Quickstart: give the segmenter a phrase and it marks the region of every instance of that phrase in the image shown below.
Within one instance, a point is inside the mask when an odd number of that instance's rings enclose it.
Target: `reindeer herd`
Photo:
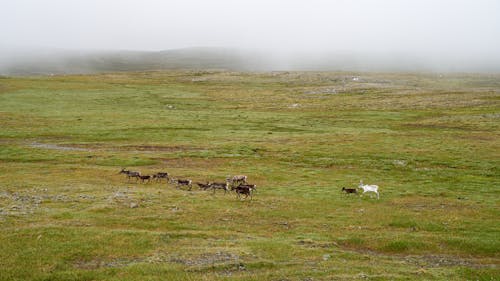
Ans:
[[[212,190],[215,195],[216,190],[223,190],[225,194],[233,190],[236,194],[238,199],[241,199],[243,195],[245,200],[249,196],[251,200],[253,192],[256,191],[256,184],[247,184],[247,176],[243,175],[238,175],[234,176],[228,176],[225,182],[208,182],[204,183],[198,182],[194,183],[199,187],[200,190]],[[153,181],[158,182],[165,180],[167,184],[174,184],[178,189],[184,187],[191,191],[193,184],[192,180],[188,179],[179,179],[171,178],[168,172],[161,172],[151,175],[143,175],[137,171],[132,171],[122,168],[119,174],[125,174],[129,181],[134,179],[143,183],[148,183]],[[359,194],[358,189],[363,189],[362,194],[369,192],[376,194],[378,200],[379,198],[378,185],[365,185],[361,179],[358,188],[348,188],[344,187],[340,190],[346,194]]]
[[[228,176],[225,182],[208,182],[204,183],[196,182],[195,184],[202,190],[212,190],[215,195],[217,189],[223,190],[225,195],[227,192],[234,191],[236,194],[238,199],[241,199],[243,195],[245,200],[249,196],[251,200],[253,192],[256,191],[256,184],[247,184],[247,176],[243,175],[238,175],[234,176]],[[170,177],[169,173],[165,172],[161,172],[151,175],[143,175],[137,171],[133,171],[122,168],[119,174],[123,174],[127,177],[128,181],[135,179],[135,181],[145,183],[156,182],[161,183],[164,179],[167,184],[175,185],[176,188],[186,188],[190,191],[192,188],[193,182],[189,179],[177,179]]]

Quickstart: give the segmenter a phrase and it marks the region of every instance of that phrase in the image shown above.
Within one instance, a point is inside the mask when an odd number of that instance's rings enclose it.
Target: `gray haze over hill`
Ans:
[[[340,70],[349,71],[421,71],[444,72],[500,72],[500,60],[484,60],[469,58],[454,59],[450,57],[440,57],[432,59],[428,57],[422,58],[401,54],[392,54],[332,53],[271,54],[263,51],[249,51],[225,48],[188,48],[164,51],[86,51],[64,50],[57,49],[9,51],[7,56],[0,56],[0,75],[37,75],[60,74],[84,74],[100,72],[129,71],[169,70],[182,69],[219,69],[239,71],[309,70],[332,71]]]
[[[500,1],[491,0],[459,1],[445,0],[434,1],[390,0],[335,0],[282,1],[274,0],[216,0],[212,1],[178,0],[163,1],[155,0],[110,0],[104,1],[19,0],[2,3],[0,11],[0,25],[2,30],[0,42],[0,74],[9,75],[21,74],[80,73],[141,70],[211,68],[238,70],[326,70],[500,72]]]

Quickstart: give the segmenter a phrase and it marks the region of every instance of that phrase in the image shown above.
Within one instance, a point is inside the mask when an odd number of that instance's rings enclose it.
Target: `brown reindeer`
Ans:
[[[139,180],[141,176],[140,172],[132,171],[130,171],[128,175],[129,181],[130,179],[131,178],[135,178],[137,182]]]
[[[129,181],[132,178],[136,178],[136,182],[138,180],[141,174],[140,173],[140,172],[133,171],[127,170],[126,171],[123,167],[122,170],[118,173],[121,174],[125,174],[127,177]]]
[[[192,181],[188,179],[186,180],[174,180],[176,184],[176,188],[180,188],[182,186],[187,186],[189,191],[192,189]]]
[[[249,197],[250,197],[250,200],[252,200],[252,194],[255,189],[256,191],[256,185],[248,184],[241,184],[236,187],[232,188],[232,190],[234,190],[236,192],[238,199],[241,199],[241,195],[245,195],[245,199]]]
[[[224,190],[224,194],[226,194],[229,190],[229,183],[227,182],[223,183],[219,183],[215,182],[216,183],[211,183],[209,187],[213,189],[213,193],[214,195],[217,189],[221,189]]]
[[[199,189],[207,190],[207,189],[211,188],[211,183],[209,182],[205,183],[207,184],[197,182],[196,184],[199,186]]]
[[[162,179],[166,179],[168,183],[169,178],[169,174],[166,172],[159,172],[154,175],[153,174],[153,178],[158,182],[161,182]]]
[[[357,194],[357,189],[353,188],[347,188],[343,187],[342,190],[342,192],[345,192],[347,194]]]
[[[142,183],[146,182],[144,181],[150,182],[153,177],[152,175],[140,175],[138,176]]]
[[[239,184],[238,186],[234,187],[231,188],[231,191],[238,189],[238,188],[243,189],[250,189],[252,191],[256,191],[256,185],[254,184]]]

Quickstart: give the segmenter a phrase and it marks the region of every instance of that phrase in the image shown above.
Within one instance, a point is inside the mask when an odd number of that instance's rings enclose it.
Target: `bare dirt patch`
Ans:
[[[53,144],[43,143],[34,142],[29,144],[30,147],[37,148],[54,150],[67,151],[90,151],[90,149],[79,147],[75,147],[66,145],[64,146],[56,144]]]
[[[390,259],[396,259],[408,264],[409,264],[423,268],[453,267],[485,268],[496,268],[498,265],[491,263],[491,261],[482,261],[478,259],[468,258],[468,259],[460,257],[445,255],[390,255],[383,253],[371,250],[355,248],[349,248],[341,247],[347,252],[353,252],[355,253],[373,257],[378,257]]]
[[[109,259],[98,258],[90,260],[78,260],[73,262],[73,266],[78,269],[91,270],[102,268],[115,268],[124,267],[139,263],[148,263],[152,264],[165,263],[175,263],[191,267],[200,267],[230,264],[237,264],[242,266],[239,256],[235,254],[226,252],[216,252],[214,253],[204,253],[198,256],[192,257],[186,257],[174,256],[163,253],[156,253],[150,256],[136,257],[125,257]]]
[[[171,262],[178,263],[189,266],[204,266],[224,263],[239,262],[240,258],[238,255],[232,253],[224,252],[216,252],[214,253],[205,253],[198,256],[194,257],[187,258],[175,257],[170,260]]]
[[[414,264],[420,267],[432,268],[437,267],[450,267],[459,266],[479,268],[490,267],[497,267],[493,264],[481,264],[476,261],[472,260],[449,256],[435,255],[424,255],[422,256],[407,256],[403,258],[404,261],[411,264]]]
[[[38,210],[39,210],[44,203],[53,202],[64,202],[62,203],[76,202],[85,198],[71,196],[64,194],[52,194],[48,193],[47,189],[34,189],[29,191],[22,191],[14,192],[6,191],[0,192],[0,220],[5,217],[12,216],[24,216],[33,215]]]
[[[338,243],[334,242],[317,242],[309,240],[301,240],[296,243],[299,245],[308,248],[321,248],[325,249],[338,247],[339,246]]]
[[[302,92],[307,95],[322,94],[335,94],[339,93],[340,90],[334,87],[329,87],[327,88],[319,88],[311,90],[310,88],[309,90]]]
[[[81,261],[81,260],[74,262],[73,266],[78,269],[91,270],[102,268],[115,268],[128,266],[137,263],[143,262],[146,260],[143,258],[118,258],[114,259],[107,260],[101,259],[97,259],[86,261]]]
[[[148,145],[131,145],[127,146],[122,146],[118,148],[120,150],[127,151],[131,151],[152,152],[171,152],[188,151],[192,151],[201,150],[202,148],[193,147],[189,146],[168,146]]]

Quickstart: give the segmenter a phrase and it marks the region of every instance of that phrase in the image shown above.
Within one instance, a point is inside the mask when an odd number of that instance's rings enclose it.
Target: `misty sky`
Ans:
[[[252,0],[248,1],[228,0],[197,1],[191,0],[166,1],[154,0],[11,0],[2,0],[0,7],[0,47],[39,47],[75,49],[161,50],[199,46],[234,47],[240,48],[296,52],[326,51],[385,52],[411,53],[415,54],[492,55],[500,57],[500,1],[496,0],[412,0],[333,0],[329,1],[311,0],[302,1]]]

